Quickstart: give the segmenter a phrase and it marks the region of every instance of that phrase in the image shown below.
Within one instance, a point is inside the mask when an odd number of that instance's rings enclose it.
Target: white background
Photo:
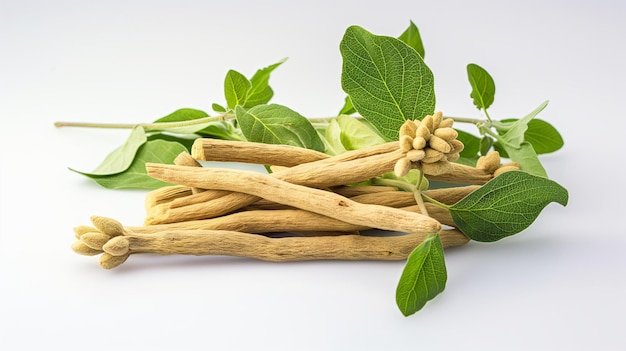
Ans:
[[[626,6],[618,1],[317,1],[0,1],[0,348],[8,350],[58,349],[73,350],[151,349],[155,350],[234,349],[312,350],[385,349],[515,350],[622,350],[626,348],[626,251],[623,178],[624,123]],[[276,264],[236,258],[134,256],[118,269],[107,272],[98,266],[96,257],[83,257],[71,252],[74,225],[87,224],[93,214],[114,217],[127,225],[142,224],[144,191],[107,191],[67,169],[91,170],[128,136],[128,130],[54,129],[54,121],[146,123],[184,106],[210,111],[211,102],[223,103],[223,77],[231,67],[250,77],[258,69],[286,57],[290,58],[271,77],[276,103],[284,104],[309,117],[332,116],[343,105],[343,94],[340,85],[341,59],[338,46],[345,29],[355,23],[377,34],[398,36],[411,20],[417,24],[424,40],[427,60],[436,77],[437,108],[451,116],[481,117],[470,99],[465,67],[469,62],[481,65],[493,75],[498,91],[490,114],[495,118],[521,117],[547,99],[551,102],[540,116],[562,132],[566,147],[542,158],[550,177],[570,190],[569,206],[549,205],[532,226],[519,235],[493,244],[472,243],[445,253],[449,276],[446,291],[409,319],[402,316],[395,304],[395,288],[404,262],[311,262]]]

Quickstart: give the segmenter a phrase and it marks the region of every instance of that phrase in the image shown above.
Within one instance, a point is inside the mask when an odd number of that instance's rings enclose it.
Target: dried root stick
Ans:
[[[330,231],[345,232],[366,230],[371,228],[367,226],[353,224],[308,211],[307,210],[293,209],[263,210],[248,210],[208,219],[135,227],[126,227],[126,231],[141,234],[148,234],[164,230],[176,230],[180,229],[191,230],[199,229],[204,230],[226,230],[260,234],[276,232],[296,232],[303,231],[312,232],[321,231],[326,232]],[[435,205],[427,203],[426,207],[431,217],[443,224],[455,226],[449,211]],[[419,213],[419,207],[415,205],[406,205],[398,208],[407,211]]]
[[[283,181],[271,176],[252,172],[223,169],[206,169],[149,163],[146,166],[148,174],[156,179],[176,184],[221,190],[236,191],[283,204],[317,213],[349,223],[380,229],[403,232],[438,233],[441,229],[441,223],[427,216],[384,206],[361,204],[340,195]]]
[[[83,233],[73,248],[79,254],[95,254],[102,253],[99,264],[106,269],[114,268],[125,262],[132,253],[151,253],[165,255],[179,254],[184,255],[222,255],[246,257],[275,262],[312,260],[405,260],[409,253],[424,240],[426,233],[413,233],[404,235],[379,237],[355,235],[273,238],[233,231],[207,230],[164,230],[149,235],[126,232],[122,235],[110,235],[104,232],[92,232],[109,238],[106,240],[100,240],[96,243],[87,238],[89,233]],[[458,229],[440,231],[443,247],[461,246],[469,241]],[[121,228],[121,224],[114,220],[101,217],[96,217],[102,221],[107,221]],[[83,246],[89,248],[90,252],[83,252],[76,249]]]
[[[481,185],[486,183],[493,178],[493,174],[486,170],[473,167],[457,163],[450,163],[452,169],[447,173],[436,175],[430,175],[426,177],[430,180],[436,180],[455,183]]]
[[[137,227],[126,227],[127,232],[142,234],[149,234],[165,230],[225,230],[259,234],[263,233],[280,232],[311,231],[357,231],[370,229],[366,226],[355,225],[312,212],[298,209],[285,209],[281,210],[254,210],[238,212],[223,216],[206,219]]]
[[[330,156],[326,154],[312,150],[294,146],[269,144],[241,141],[231,141],[206,138],[195,139],[192,148],[192,152],[191,156],[195,159],[202,161],[212,161],[235,162],[272,165],[291,167],[304,163],[312,162],[329,158]]]
[[[187,196],[192,195],[192,191],[190,187],[183,186],[179,185],[175,185],[171,186],[164,186],[160,188],[148,192],[145,198],[145,208],[147,211],[153,207],[156,206],[169,203],[175,199],[182,198]]]
[[[181,152],[174,160],[174,164],[181,166],[198,167],[202,167],[202,165],[197,161],[189,154],[186,152]],[[196,194],[204,191],[203,189],[195,188],[191,188],[191,190],[192,194]]]
[[[400,154],[399,150],[371,156],[360,159],[342,162],[334,162],[320,165],[321,161],[308,163],[271,174],[270,176],[290,183],[319,188],[324,188],[363,181],[391,171]],[[145,222],[147,225],[169,223],[215,217],[232,212],[258,201],[258,197],[241,192],[229,193],[214,189],[202,193],[175,200],[166,208],[148,212]],[[224,196],[212,197],[220,194]],[[212,200],[206,200],[211,196]]]
[[[227,231],[204,231],[196,230],[182,231],[167,231],[152,235],[134,235],[115,238],[103,247],[104,251],[113,255],[125,255],[129,253],[152,253],[164,255],[178,254],[193,255],[222,255],[246,257],[275,262],[316,260],[328,259],[333,260],[404,260],[411,251],[423,241],[427,234],[415,233],[397,236],[380,237],[353,235],[332,236],[272,238],[246,233]],[[441,237],[444,247],[458,246],[467,243],[468,239],[456,230],[442,231]],[[115,250],[109,250],[110,245]]]

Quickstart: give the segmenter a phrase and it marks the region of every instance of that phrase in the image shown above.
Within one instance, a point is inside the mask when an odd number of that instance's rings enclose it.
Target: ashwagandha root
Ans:
[[[397,150],[390,152],[353,160],[338,162],[330,162],[330,159],[308,163],[293,167],[272,174],[269,176],[291,183],[314,188],[325,188],[364,181],[391,171],[401,151]],[[154,224],[159,224],[215,217],[232,212],[255,202],[259,198],[242,191],[231,193],[226,193],[207,185],[207,191],[187,197],[174,200],[171,205],[148,214],[145,223],[149,225]],[[209,206],[209,201],[214,203]]]
[[[174,160],[174,164],[181,166],[198,167],[202,167],[202,165],[189,154],[186,152],[181,152]],[[203,189],[195,188],[190,188],[190,189],[193,195],[194,194],[199,193],[204,191]]]
[[[435,180],[454,183],[481,185],[486,183],[493,178],[493,174],[485,170],[457,163],[450,163],[451,168],[448,173],[427,176],[429,180]]]
[[[170,183],[209,189],[235,191],[320,214],[346,222],[379,229],[409,233],[411,232],[436,233],[441,229],[441,224],[428,216],[378,205],[361,204],[340,195],[326,191],[289,183],[268,175],[252,172],[223,169],[208,169],[148,163],[146,167],[148,174],[156,179],[162,180]]]
[[[361,231],[371,229],[371,227],[349,223],[305,210],[295,209],[256,209],[238,212],[208,219],[135,227],[127,227],[126,231],[137,233],[147,234],[167,229],[179,229],[226,230],[258,234],[275,232],[318,231],[339,231],[343,232],[354,231]],[[429,216],[445,225],[454,226],[453,220],[449,211],[432,204],[426,204]],[[406,211],[419,213],[419,207],[415,205],[396,207]]]
[[[279,145],[241,141],[231,141],[206,138],[200,138],[195,140],[192,147],[191,156],[195,159],[203,161],[237,162],[291,167],[297,165],[321,160],[329,158],[329,155],[316,151],[299,147],[284,145]]]
[[[302,166],[299,172],[297,171],[292,174],[282,175],[277,172],[279,178],[296,184],[298,179],[287,179],[287,178],[309,173],[311,169],[319,169],[323,165],[356,160],[368,157],[398,151],[398,142],[391,142],[362,149],[349,151],[332,157],[309,150],[298,148],[295,152],[309,156],[294,158],[298,161],[276,161],[271,157],[265,157],[263,153],[257,153],[253,156],[243,155],[232,151],[240,149],[231,149],[226,145],[241,143],[236,142],[217,140],[204,141],[197,139],[192,156],[198,157],[199,160],[230,161],[249,162],[270,165],[274,162],[282,164],[295,163],[309,159],[319,158],[318,161],[303,162],[294,167]],[[202,195],[187,197],[183,193],[183,187],[174,189],[157,189],[149,193],[146,197],[146,209],[161,204],[170,203],[169,207],[174,208],[201,203],[226,195],[226,193],[213,191],[204,193]],[[225,155],[213,155],[204,150],[205,145],[225,145],[218,148],[229,152]],[[334,180],[330,186],[344,185]],[[277,151],[273,146],[261,146],[265,151],[267,147]],[[250,153],[247,148],[240,152],[246,154]],[[359,182],[353,181],[344,184]],[[258,143],[252,143],[258,147]],[[350,167],[353,163],[344,168]],[[324,179],[329,178],[324,175]]]
[[[106,269],[114,268],[125,262],[130,255],[137,253],[150,253],[164,255],[221,255],[245,257],[274,262],[317,260],[403,260],[425,239],[427,233],[413,233],[395,236],[373,236],[351,235],[302,237],[270,238],[264,236],[233,231],[205,230],[166,230],[151,234],[137,234],[125,232],[121,235],[114,235],[104,232],[83,232],[90,227],[81,226],[77,233],[79,240],[72,246],[75,252],[85,255],[94,255],[101,254],[100,265]],[[440,236],[444,247],[460,246],[468,242],[468,238],[456,229],[440,231]],[[103,221],[111,222],[112,234],[118,234],[123,226],[114,220],[102,217],[91,217]],[[96,234],[102,235],[98,240],[92,240]]]

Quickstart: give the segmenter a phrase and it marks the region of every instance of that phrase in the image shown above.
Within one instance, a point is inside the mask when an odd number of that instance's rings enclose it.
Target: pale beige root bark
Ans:
[[[422,242],[428,234],[418,233],[383,237],[354,235],[307,237],[268,238],[264,236],[230,231],[171,231],[163,232],[157,235],[146,235],[128,236],[130,253],[151,253],[165,255],[177,254],[194,255],[222,255],[246,257],[275,262],[317,260],[403,260]],[[469,241],[466,236],[456,230],[446,230],[441,233],[441,237],[444,248],[463,245]]]
[[[451,168],[450,172],[438,175],[427,175],[427,179],[463,184],[468,184],[481,185],[486,183],[493,178],[493,174],[484,169],[480,169],[458,163],[450,162]]]
[[[400,207],[409,206],[416,203],[413,193],[402,191],[389,191],[384,192],[365,194],[351,197],[352,200],[360,203],[375,204],[393,207]],[[481,186],[473,185],[465,186],[437,189],[429,190],[424,191],[424,194],[444,204],[451,205],[459,201],[473,191],[479,188]]]
[[[307,166],[317,168],[322,164],[329,163],[344,162],[395,151],[398,149],[398,142],[390,142],[384,144],[357,150],[349,151],[339,155],[331,157],[324,154],[327,158],[320,158],[320,160],[315,162],[324,162],[322,163],[316,163],[312,166]],[[173,196],[168,201],[166,193],[162,194],[156,191],[154,195],[149,194],[148,197],[153,197],[156,199],[147,199],[146,204],[146,209],[151,204],[159,204],[168,202],[170,200],[174,200],[171,204],[172,208],[180,207],[205,202],[225,195],[225,193],[218,193],[212,192],[204,193],[196,197],[192,196],[187,198],[180,196]],[[264,160],[263,164],[272,164],[268,160]],[[230,161],[230,158],[222,157],[226,161]],[[236,155],[236,157],[251,157],[247,156]],[[243,150],[242,153],[248,153],[248,150]],[[257,157],[263,157],[263,155],[257,155]],[[344,185],[339,183],[333,185]],[[236,145],[242,142],[235,142]],[[281,161],[283,164],[285,161]]]
[[[102,248],[100,262],[101,268],[112,269],[124,263],[130,255],[138,253],[148,253],[164,255],[193,255],[197,256],[212,255],[244,257],[266,261],[279,262],[317,260],[404,260],[425,238],[428,234],[414,233],[396,236],[372,236],[352,235],[270,238],[260,235],[229,231],[201,230],[173,230],[150,235],[130,234],[111,238]],[[470,240],[457,229],[440,231],[440,236],[444,248],[464,245]]]
[[[175,199],[183,197],[201,192],[201,189],[194,188],[194,189],[188,187],[177,185],[172,186],[166,186],[150,191],[145,198],[144,204],[146,211],[155,206],[167,203]],[[174,159],[174,164],[183,166],[202,167],[191,155],[186,152],[183,152]]]
[[[245,194],[225,192],[227,196],[202,204],[192,205],[180,208],[172,209],[166,206],[156,206],[149,211],[145,224],[152,225],[189,221],[217,217],[230,213],[239,209],[238,202],[246,196],[253,202],[253,197]],[[399,208],[414,205],[415,201],[413,194],[407,191],[388,191],[368,193],[351,197],[352,200],[358,202]],[[428,196],[445,204],[452,205],[480,187],[476,185],[428,190],[423,192]],[[287,209],[285,205],[277,204],[261,199],[243,208],[249,210]],[[440,208],[436,207],[432,210],[440,213]],[[429,203],[427,209],[433,208]],[[437,216],[433,218],[440,220]]]
[[[291,183],[309,187],[324,188],[340,185],[360,182],[380,175],[390,171],[400,154],[399,150],[391,152],[369,156],[364,158],[342,162],[334,162],[320,165],[321,161],[304,164],[271,174],[271,177]],[[169,223],[191,220],[210,218],[226,214],[249,205],[258,200],[258,197],[243,192],[228,193],[215,189],[210,189],[198,194],[174,200],[166,211],[152,212],[147,213],[145,225]],[[211,201],[205,200],[210,197]]]
[[[305,164],[289,168],[273,174],[276,178],[292,183],[317,188],[327,188],[340,185],[356,183],[370,179],[391,171],[397,160],[401,156],[401,152],[399,150],[386,153],[373,155],[358,159],[339,162],[330,162],[330,159]],[[324,164],[321,163],[328,161],[328,163]]]
[[[349,159],[345,160],[334,157],[321,161],[306,163],[279,171],[271,174],[276,178],[297,184],[320,188],[330,187],[353,183],[357,183],[380,175],[392,170],[397,158],[401,156],[399,152],[377,153],[370,151],[365,157],[358,159]],[[176,199],[171,202],[170,207],[175,208],[203,203],[227,195],[225,192],[205,191],[205,192],[191,196]],[[349,153],[353,156],[359,156],[359,153]],[[388,147],[388,143],[383,145]],[[368,154],[373,152],[373,156]]]
[[[317,162],[322,163],[328,163],[343,162],[355,160],[364,158],[376,155],[388,153],[400,150],[398,142],[388,142],[383,144],[382,144],[360,149],[348,151],[343,153]]]
[[[394,236],[332,235],[337,233],[328,233],[324,236],[273,238],[235,231],[215,230],[187,230],[167,229],[147,234],[138,234],[125,229],[121,223],[109,218],[92,216],[92,222],[95,227],[79,226],[74,229],[78,240],[72,245],[72,249],[78,254],[91,256],[101,254],[100,265],[106,269],[112,269],[125,262],[130,255],[136,253],[151,253],[165,255],[179,254],[184,255],[225,255],[246,257],[275,262],[313,260],[401,260],[406,258],[414,248],[424,240],[426,233],[416,233]],[[463,245],[470,240],[456,228],[439,231],[444,248]]]
[[[144,204],[146,211],[153,207],[159,205],[171,202],[173,200],[178,198],[182,198],[193,194],[190,187],[183,186],[179,185],[174,185],[172,186],[165,186],[148,192],[145,198]]]
[[[376,186],[359,185],[357,186],[339,186],[331,188],[330,190],[343,196],[350,197],[374,193],[385,192],[398,191],[397,187],[387,186],[380,186],[376,185]]]
[[[201,167],[203,166],[188,153],[186,152],[181,152],[174,160],[174,164],[181,166],[197,167]],[[196,194],[204,191],[203,189],[195,188],[191,188],[192,194]]]
[[[283,210],[255,210],[238,212],[223,216],[206,219],[137,227],[126,227],[127,231],[136,233],[147,234],[165,230],[177,230],[181,229],[190,230],[200,229],[205,230],[225,230],[252,233],[288,232],[293,231],[355,231],[368,229],[368,226],[359,226],[308,211],[297,209],[287,209]]]
[[[299,147],[284,145],[278,145],[241,141],[230,141],[205,138],[199,138],[194,141],[191,156],[195,159],[205,161],[239,162],[246,163],[284,166],[289,167],[301,164],[325,159],[330,157],[329,155],[316,151]]]
[[[349,223],[380,229],[403,232],[412,232],[435,233],[441,229],[441,224],[428,216],[378,205],[361,204],[340,195],[326,191],[307,187],[286,182],[268,175],[252,172],[224,169],[210,169],[148,163],[145,168],[150,176],[170,183],[202,188],[212,188],[218,190],[238,191],[245,194],[317,213]]]
[[[307,231],[312,232],[319,231],[324,232],[335,231],[339,232],[362,231],[372,228],[366,226],[353,224],[308,211],[307,210],[293,209],[265,210],[253,210],[238,212],[222,216],[206,219],[165,224],[131,227],[126,227],[127,232],[148,234],[164,230],[176,230],[180,229],[191,230],[197,229],[208,230],[226,230],[260,234],[275,232],[296,232]],[[449,211],[433,204],[427,203],[426,208],[431,217],[443,224],[451,226],[455,225]],[[401,206],[402,210],[419,213],[419,207],[415,205]]]

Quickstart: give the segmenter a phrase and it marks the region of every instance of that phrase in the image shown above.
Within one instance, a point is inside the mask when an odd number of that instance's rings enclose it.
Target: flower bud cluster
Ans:
[[[464,148],[463,143],[457,139],[458,135],[457,131],[453,128],[453,120],[449,118],[443,119],[442,112],[436,112],[435,114],[424,117],[421,121],[417,120],[407,120],[401,127],[399,133],[399,145],[400,149],[403,153],[403,157],[396,162],[394,169],[394,173],[399,177],[405,176],[412,168],[420,168],[424,174],[433,175],[438,175],[448,173],[452,171],[452,166],[450,162],[459,159],[459,154]]]
[[[491,174],[495,177],[505,172],[519,170],[520,168],[519,163],[515,162],[511,162],[503,164],[501,164],[501,158],[498,151],[491,151],[486,155],[482,156],[477,160],[476,167],[477,169],[481,169]]]

